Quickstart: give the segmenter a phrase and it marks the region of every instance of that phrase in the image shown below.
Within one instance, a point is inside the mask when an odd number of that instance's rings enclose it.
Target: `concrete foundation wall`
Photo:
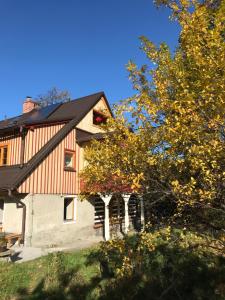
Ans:
[[[52,247],[64,245],[75,242],[77,240],[83,238],[87,238],[95,235],[95,230],[93,229],[94,221],[94,208],[92,204],[87,201],[80,202],[76,197],[75,202],[75,221],[64,221],[64,196],[54,195],[39,195],[37,194],[33,196],[29,194],[26,227],[26,236],[25,243],[28,245],[37,246]]]
[[[25,243],[27,246],[50,247],[61,246],[76,242],[76,240],[88,238],[94,236],[96,233],[93,227],[94,223],[94,206],[86,200],[81,202],[75,197],[75,205],[74,209],[75,213],[75,221],[64,221],[64,197],[73,197],[75,196],[46,195],[40,194],[36,194],[34,195],[28,195],[22,199],[4,199],[4,208],[3,227],[5,232],[22,233],[22,216],[23,210],[21,205],[19,205],[18,200],[21,200],[26,206],[26,222]]]

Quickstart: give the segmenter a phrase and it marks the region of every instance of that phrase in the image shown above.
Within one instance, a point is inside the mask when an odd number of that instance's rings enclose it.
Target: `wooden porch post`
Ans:
[[[140,199],[141,213],[141,224],[142,230],[144,228],[145,224],[144,209],[144,204],[143,197],[138,198]]]
[[[112,195],[106,196],[102,196],[101,194],[101,197],[104,203],[105,207],[105,211],[104,228],[104,236],[106,241],[108,241],[110,238],[110,232],[109,215],[109,203],[112,197]]]
[[[127,235],[129,228],[129,215],[128,206],[128,202],[130,198],[130,195],[128,194],[123,194],[122,196],[124,201],[125,207],[125,232]]]

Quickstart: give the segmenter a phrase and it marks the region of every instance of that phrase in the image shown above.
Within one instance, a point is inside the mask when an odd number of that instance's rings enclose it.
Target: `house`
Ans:
[[[41,107],[29,97],[23,102],[23,114],[17,117],[0,121],[0,229],[6,233],[21,235],[22,241],[26,246],[44,246],[61,245],[82,238],[98,235],[103,235],[106,240],[110,238],[111,219],[116,215],[118,219],[122,219],[125,227],[125,233],[128,229],[130,221],[135,220],[139,211],[136,200],[130,195],[125,195],[120,199],[113,199],[114,196],[97,197],[84,201],[80,201],[77,196],[80,190],[80,182],[79,173],[84,165],[84,155],[85,147],[90,140],[102,138],[103,133],[100,124],[113,114],[104,92],[100,92],[68,102]],[[141,207],[141,214],[143,220],[143,211]]]

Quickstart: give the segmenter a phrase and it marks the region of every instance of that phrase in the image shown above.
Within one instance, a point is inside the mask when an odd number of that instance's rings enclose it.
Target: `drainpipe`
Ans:
[[[21,204],[22,208],[23,208],[22,217],[22,242],[24,245],[25,237],[26,221],[26,205],[20,200],[19,199],[18,203]],[[10,188],[8,191],[8,196],[11,198],[13,198],[12,190]]]
[[[19,202],[22,206],[23,211],[22,216],[22,242],[24,245],[25,240],[25,236],[26,222],[26,206],[20,199]]]
[[[33,214],[34,216],[33,208],[34,194],[30,194],[29,205],[29,228],[28,226],[29,230],[29,236],[28,234],[29,240],[29,245],[27,246],[32,246],[32,242],[33,228]]]

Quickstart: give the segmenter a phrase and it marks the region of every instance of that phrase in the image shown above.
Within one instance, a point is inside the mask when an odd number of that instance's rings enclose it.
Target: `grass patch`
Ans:
[[[93,291],[87,292],[86,287],[91,285],[91,282],[96,278],[100,277],[99,265],[97,263],[87,264],[87,260],[91,250],[83,250],[78,252],[68,253],[55,253],[32,261],[19,264],[9,263],[0,263],[0,300],[17,299],[68,299],[72,299],[71,290],[72,288],[74,294],[79,293],[79,297],[76,299],[89,299]]]
[[[176,300],[225,300],[225,256],[211,249],[202,240],[192,235],[175,230],[169,233],[165,230],[158,235],[154,233],[144,233],[126,237],[122,240],[117,240],[103,243],[98,247],[71,253],[55,253],[32,261],[19,264],[8,263],[0,264],[0,300],[105,300]]]

